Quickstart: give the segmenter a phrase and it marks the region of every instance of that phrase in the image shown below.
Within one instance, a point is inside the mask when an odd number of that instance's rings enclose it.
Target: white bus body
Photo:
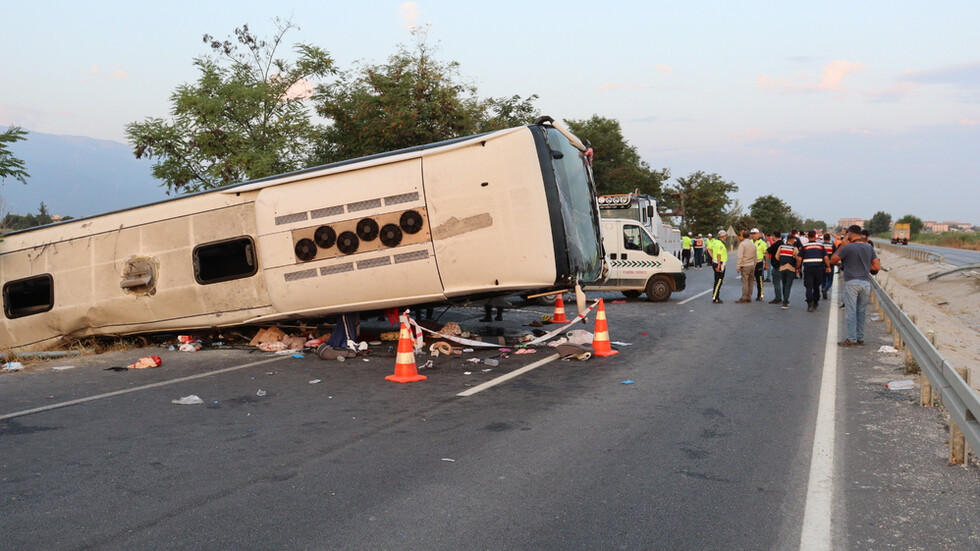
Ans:
[[[0,321],[0,348],[16,351],[39,350],[79,337],[229,326],[511,294],[598,282],[605,270],[596,200],[584,145],[549,118],[534,124],[285,174],[120,211],[9,234],[0,244],[0,268],[4,313]]]

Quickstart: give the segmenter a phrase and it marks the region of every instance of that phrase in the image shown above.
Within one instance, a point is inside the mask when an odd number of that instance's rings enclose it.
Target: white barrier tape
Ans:
[[[477,347],[484,347],[501,348],[509,346],[462,338],[439,333],[420,326],[412,319],[408,316],[409,323],[418,330],[424,331],[443,339],[460,344]],[[589,313],[598,305],[598,299],[583,312],[579,314],[567,324],[526,343],[522,343],[523,346],[533,346],[549,340],[562,333],[574,324],[586,318]]]

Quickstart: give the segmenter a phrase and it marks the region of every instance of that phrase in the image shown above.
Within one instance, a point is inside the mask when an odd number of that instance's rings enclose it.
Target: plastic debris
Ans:
[[[577,330],[572,330],[566,333],[569,342],[574,344],[585,345],[591,345],[594,339],[594,334],[586,330],[576,329]]]
[[[146,369],[158,367],[163,364],[160,356],[147,356],[142,358],[141,358],[134,363],[127,366],[128,369]]]
[[[63,371],[73,369],[77,366],[55,366],[57,367],[52,367],[52,371]]]
[[[261,389],[260,389],[256,392],[256,396],[261,397],[265,396],[267,395],[267,391],[265,391]]]
[[[0,371],[9,372],[18,371],[24,368],[23,364],[20,362],[6,362]]]
[[[198,342],[192,342],[190,343],[184,343],[179,346],[178,350],[184,352],[195,352],[201,350],[202,344]]]
[[[634,384],[634,381],[632,380],[624,380],[626,381],[622,381],[621,384]]]
[[[441,460],[445,462],[454,462],[457,460],[450,458],[442,458]]]
[[[878,350],[878,352],[882,353],[891,354],[897,354],[899,351],[895,348],[891,346],[886,345],[882,345]]]
[[[900,381],[893,381],[886,384],[886,388],[889,390],[903,390],[914,389],[914,380],[902,380]]]
[[[295,358],[301,359],[305,357],[304,354],[300,353],[296,353],[292,354],[292,357]]]
[[[181,398],[178,400],[172,400],[170,403],[180,405],[197,405],[205,403],[201,398],[195,395],[190,395]]]
[[[612,341],[611,344],[621,346],[629,346],[633,344],[631,343],[624,342],[618,341]]]
[[[309,381],[309,384],[316,384],[321,382],[321,379],[316,379]]]

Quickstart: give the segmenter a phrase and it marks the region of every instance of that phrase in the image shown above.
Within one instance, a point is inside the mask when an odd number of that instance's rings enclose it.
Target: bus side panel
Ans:
[[[427,210],[422,185],[421,160],[417,158],[261,189],[255,201],[261,263],[272,304],[279,313],[311,315],[399,306],[445,299],[435,261],[427,219]],[[346,231],[357,235],[359,223],[370,219],[379,230],[392,226],[398,226],[398,243],[385,243],[380,234],[369,238],[358,237],[356,251],[342,250],[339,240]],[[309,259],[301,258],[296,249],[304,241],[316,244]],[[329,228],[337,239],[334,243],[317,241],[320,228]],[[418,217],[421,223],[402,228],[405,213]]]
[[[527,131],[512,133],[461,149],[427,156],[424,162],[425,191],[429,207],[428,213],[439,270],[447,296],[460,296],[472,293],[553,286],[556,280],[554,248],[549,212],[536,149],[531,132]]]
[[[199,244],[252,235],[255,227],[251,204],[217,195],[206,195],[139,208],[114,215],[110,221],[96,220],[82,224],[70,224],[40,230],[29,236],[43,244],[6,253],[2,256],[3,282],[44,274],[52,276],[54,303],[50,311],[2,321],[0,331],[5,343],[15,343],[19,346],[52,342],[63,337],[125,333],[234,324],[269,312],[263,280],[255,276],[205,285],[196,282],[193,264],[193,249]],[[152,289],[128,290],[121,286],[128,262],[135,258],[145,258],[154,268]]]

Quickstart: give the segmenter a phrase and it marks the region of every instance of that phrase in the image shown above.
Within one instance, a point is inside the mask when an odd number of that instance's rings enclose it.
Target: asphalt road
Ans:
[[[328,362],[230,350],[184,353],[153,349],[50,362],[25,372],[0,376],[0,416],[118,391],[127,392],[0,421],[0,531],[3,549],[308,549],[351,550],[800,549],[805,509],[814,493],[809,482],[829,318],[841,312],[831,304],[807,314],[801,281],[793,287],[796,300],[789,311],[765,303],[735,304],[739,284],[729,274],[720,306],[699,294],[710,286],[710,273],[689,271],[689,289],[662,305],[605,294],[611,339],[618,342],[619,355],[586,361],[545,361],[551,350],[501,359],[498,367],[440,358],[421,383],[399,384],[383,380],[394,368],[385,351],[364,361]],[[823,519],[830,549],[980,549],[979,469],[946,466],[939,412],[912,406],[913,391],[883,392],[883,382],[903,375],[894,360],[875,354],[878,343],[891,344],[873,323],[866,348],[841,350],[835,363],[837,396],[829,410],[835,414],[829,518]],[[103,370],[151,353],[164,357],[161,369],[118,372]],[[534,362],[541,366],[468,397],[459,393]],[[514,332],[536,316],[527,306],[494,326]],[[474,329],[481,311],[456,309],[446,316]],[[180,407],[170,400],[193,393],[206,404]],[[78,367],[56,372],[50,367],[67,363]]]
[[[980,263],[980,251],[976,251],[964,249],[959,249],[926,245],[913,243],[908,245],[910,247],[926,250],[940,255],[944,257],[946,263],[956,266],[962,266]]]

